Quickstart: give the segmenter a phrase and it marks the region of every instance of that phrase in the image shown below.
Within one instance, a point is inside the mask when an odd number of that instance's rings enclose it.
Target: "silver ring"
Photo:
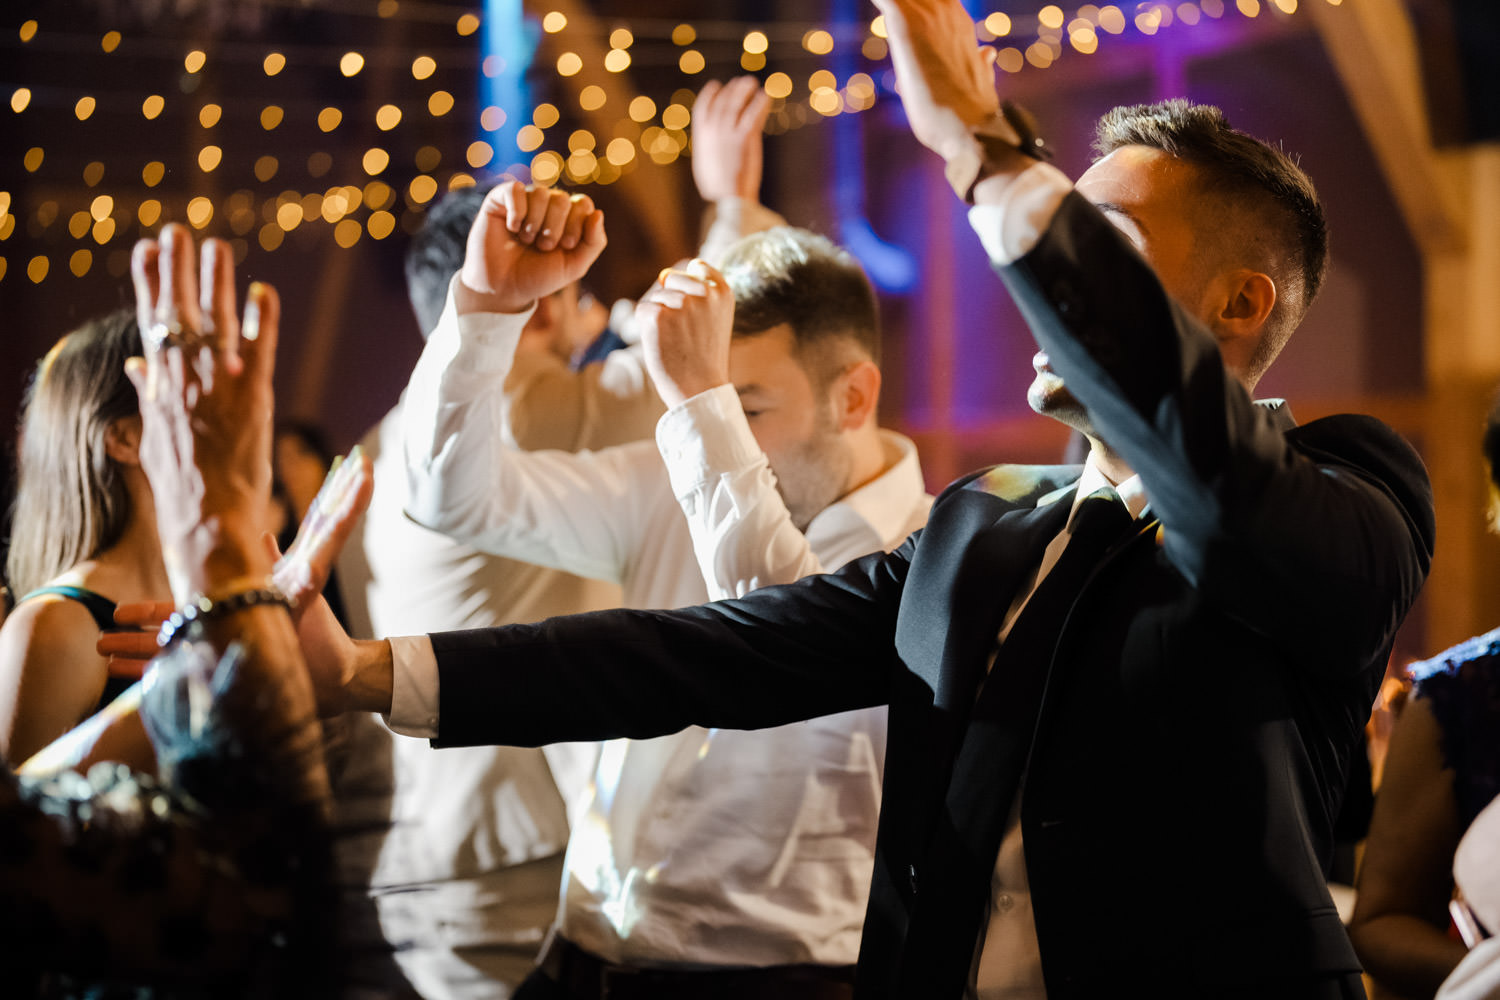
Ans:
[[[169,320],[159,320],[152,324],[144,333],[143,339],[151,350],[159,351],[166,347],[192,348],[200,345],[206,341],[204,335],[187,329],[176,317]]]

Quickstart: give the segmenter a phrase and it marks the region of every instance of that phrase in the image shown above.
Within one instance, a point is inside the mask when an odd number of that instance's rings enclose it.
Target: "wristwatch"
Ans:
[[[945,177],[955,193],[967,203],[972,204],[974,189],[983,180],[999,171],[1001,161],[1010,154],[1018,153],[1040,161],[1052,160],[1053,151],[1037,133],[1035,119],[1029,112],[1014,102],[1004,101],[996,113],[970,130],[970,142],[957,154],[949,158],[945,167]]]

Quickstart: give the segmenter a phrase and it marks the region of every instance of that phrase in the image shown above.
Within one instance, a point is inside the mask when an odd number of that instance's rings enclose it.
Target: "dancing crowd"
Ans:
[[[275,289],[253,282],[240,301],[229,245],[170,223],[134,249],[134,306],[67,333],[37,365],[22,409],[6,583],[15,600],[0,633],[0,971],[6,995],[628,998],[1315,998],[1500,997],[1500,633],[1481,636],[1419,665],[1390,739],[1347,927],[1329,890],[1337,839],[1368,768],[1365,734],[1398,630],[1430,570],[1435,526],[1428,475],[1413,448],[1375,418],[1341,414],[1297,425],[1284,402],[1252,395],[1316,297],[1327,266],[1327,227],[1312,181],[1280,148],[1233,129],[1218,109],[1181,100],[1114,109],[1098,121],[1095,162],[1075,181],[1054,167],[1037,122],[996,92],[993,68],[958,0],[879,0],[910,130],[933,154],[1038,345],[1028,403],[1087,443],[1081,465],[993,465],[928,496],[913,441],[878,424],[883,358],[875,293],[852,254],[760,204],[761,144],[770,99],[752,77],[706,85],[693,106],[692,175],[708,209],[698,256],[670,264],[637,300],[606,311],[585,289],[607,241],[606,218],[587,195],[510,180],[448,194],[408,250],[407,287],[426,343],[400,401],[346,458],[330,461],[314,429],[275,424],[272,379],[282,317]],[[1500,497],[1500,408],[1484,432],[1484,454]]]

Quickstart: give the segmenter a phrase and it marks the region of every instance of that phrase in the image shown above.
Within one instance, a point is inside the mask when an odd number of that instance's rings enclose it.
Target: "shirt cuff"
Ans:
[[[969,209],[969,221],[993,263],[998,266],[1011,264],[1035,247],[1064,199],[1074,187],[1064,173],[1050,164],[1038,162],[1011,178],[999,192],[997,201],[989,201]],[[995,178],[984,183],[994,184]]]
[[[707,481],[764,460],[763,453],[751,430],[734,387],[727,384],[700,393],[669,409],[658,422],[656,436],[658,447],[668,470],[674,493],[680,499]]]
[[[456,274],[450,281],[444,309],[444,320],[450,317],[454,328],[458,331],[461,352],[467,365],[510,366],[521,334],[537,308],[535,304],[518,313],[473,312],[460,315],[456,312],[454,286],[459,279]],[[440,318],[439,328],[446,327],[446,323]]]
[[[392,704],[391,711],[385,718],[386,723],[393,731],[406,736],[431,739],[437,737],[439,718],[439,674],[434,651],[429,636],[389,637],[393,663]]]

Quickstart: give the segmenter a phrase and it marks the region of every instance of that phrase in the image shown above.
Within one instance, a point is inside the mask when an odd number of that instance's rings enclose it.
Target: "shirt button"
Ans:
[[[1007,913],[1014,907],[1015,903],[1014,897],[1008,893],[1001,893],[996,897],[995,904],[997,912],[1002,914]]]

